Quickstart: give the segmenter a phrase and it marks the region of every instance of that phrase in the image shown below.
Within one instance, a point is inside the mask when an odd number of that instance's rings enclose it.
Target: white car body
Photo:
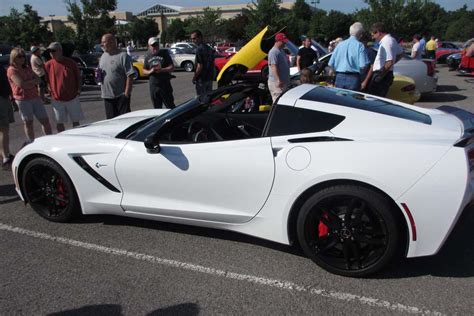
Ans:
[[[472,199],[474,181],[469,169],[468,154],[473,145],[460,145],[467,128],[458,117],[439,110],[425,109],[350,91],[304,84],[287,91],[267,117],[262,137],[198,142],[200,131],[192,134],[194,142],[161,141],[160,152],[151,153],[137,135],[148,132],[147,127],[160,122],[162,129],[187,114],[184,109],[195,100],[181,106],[182,113],[177,116],[167,116],[180,110],[148,110],[134,112],[51,136],[40,137],[19,151],[12,165],[18,194],[26,202],[23,174],[28,161],[41,156],[53,160],[67,173],[75,188],[83,214],[110,214],[230,230],[290,245],[293,239],[291,219],[298,201],[310,190],[336,182],[357,183],[381,192],[390,200],[407,230],[405,255],[409,257],[432,255],[440,249],[464,208]],[[299,112],[345,118],[330,129],[301,133],[288,133],[277,131],[277,120],[286,122],[278,111]],[[116,138],[122,131],[145,119],[154,117],[165,113],[132,136]],[[380,101],[389,109],[387,114],[369,106]],[[282,129],[300,128],[289,121]],[[361,107],[349,105],[362,99]],[[407,114],[408,118],[397,117],[398,112]],[[314,126],[324,125],[327,120],[322,120]],[[83,167],[75,160],[81,156]],[[93,169],[94,177],[85,169]],[[168,139],[174,139],[172,130]],[[336,104],[328,102],[333,97]],[[192,130],[191,123],[185,129]]]
[[[427,65],[423,61],[411,59],[403,58],[394,65],[394,74],[399,74],[404,76],[411,77],[415,82],[416,88],[423,94],[431,93],[436,91],[437,87],[438,77],[435,75],[430,77],[427,73]]]
[[[194,43],[182,42],[178,42],[171,45],[171,48],[183,48],[192,49],[196,49],[197,47]]]

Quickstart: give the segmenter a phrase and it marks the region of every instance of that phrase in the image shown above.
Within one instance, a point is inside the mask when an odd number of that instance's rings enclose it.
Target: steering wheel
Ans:
[[[208,141],[208,130],[206,126],[202,123],[198,121],[193,121],[188,125],[187,134],[188,140],[192,141],[193,142],[204,142]]]

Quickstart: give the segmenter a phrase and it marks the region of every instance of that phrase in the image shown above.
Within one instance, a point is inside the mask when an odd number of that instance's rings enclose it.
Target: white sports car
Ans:
[[[443,244],[463,210],[472,199],[474,147],[471,143],[472,115],[446,107],[445,111],[421,108],[346,90],[303,84],[284,93],[270,111],[262,112],[257,109],[268,108],[268,94],[257,86],[248,83],[220,88],[200,98],[191,99],[172,110],[151,110],[139,111],[37,139],[18,153],[12,166],[18,194],[41,216],[52,221],[65,222],[80,214],[111,214],[231,230],[285,244],[298,243],[309,258],[323,268],[337,274],[356,277],[371,274],[402,256],[415,257],[435,254]]]

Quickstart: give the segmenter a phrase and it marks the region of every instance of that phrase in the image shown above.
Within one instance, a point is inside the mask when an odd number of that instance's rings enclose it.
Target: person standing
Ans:
[[[413,36],[413,44],[410,57],[414,59],[421,60],[422,58],[422,53],[420,41],[421,40],[421,36],[417,34]]]
[[[299,49],[296,61],[297,65],[299,71],[310,66],[314,63],[316,62],[317,64],[319,56],[316,51],[311,48],[311,40],[309,37],[305,37],[303,41],[303,47]]]
[[[37,46],[31,46],[30,50],[32,54],[30,60],[30,62],[33,72],[40,78],[39,91],[40,96],[43,102],[48,102],[50,101],[45,98],[45,92],[47,84],[46,81],[46,75],[44,66],[45,64],[42,58],[41,57],[41,49]]]
[[[283,48],[289,40],[284,33],[277,33],[275,37],[275,41],[274,45],[271,49],[268,54],[268,62],[269,68],[268,87],[274,103],[277,99],[289,85],[289,65],[288,58]]]
[[[9,141],[9,124],[14,122],[13,110],[12,103],[12,91],[8,81],[7,75],[5,69],[2,67],[0,67],[0,146],[0,152],[2,156],[2,160],[1,165],[3,170],[8,170],[10,167],[14,157],[10,152]]]
[[[426,43],[425,35],[422,35],[419,41],[420,41],[420,44],[421,56],[424,56],[425,55],[425,51]]]
[[[435,54],[437,47],[437,43],[435,37],[436,36],[431,36],[430,40],[427,42],[425,47],[426,57],[430,59],[435,59]]]
[[[24,50],[19,48],[15,48],[11,51],[9,61],[10,65],[7,71],[7,76],[13,95],[15,102],[19,107],[21,118],[24,124],[24,129],[27,139],[24,144],[27,144],[31,142],[35,139],[35,135],[33,123],[33,118],[36,117],[42,126],[43,132],[45,135],[52,134],[51,127],[47,113],[43,104],[39,96],[37,87],[40,82],[40,80],[26,63],[26,56]]]
[[[152,37],[148,40],[149,50],[144,59],[144,75],[149,75],[149,88],[150,94],[154,108],[162,108],[164,103],[166,108],[175,108],[173,93],[173,89],[171,83],[171,73],[174,69],[174,65],[168,50],[166,49],[160,49],[159,40],[157,37]]]
[[[380,22],[377,22],[372,25],[371,30],[372,38],[378,42],[379,42],[379,48],[374,62],[371,80],[368,89],[369,94],[385,97],[388,91],[390,86],[393,82],[393,66],[402,56],[403,52],[397,42],[387,31],[384,24]]]
[[[336,73],[335,82],[335,86],[339,88],[347,89],[356,91],[360,91],[361,87],[361,76],[364,74],[369,63],[365,47],[359,40],[364,31],[363,26],[359,21],[350,26],[349,32],[351,37],[337,45],[329,61],[329,66],[334,69]]]
[[[98,71],[101,73],[102,82],[101,83],[101,95],[104,100],[106,118],[108,119],[130,112],[130,102],[133,83],[133,78],[134,72],[131,57],[124,52],[120,51],[117,46],[117,42],[113,34],[108,33],[102,36],[101,42],[104,52],[100,58]]]
[[[194,83],[196,87],[196,91],[197,95],[203,94],[212,90],[212,82],[214,78],[214,53],[211,47],[204,43],[202,34],[200,30],[196,30],[191,33],[191,40],[197,45],[196,54],[196,60],[195,58],[196,67],[194,75],[192,79],[193,85]]]
[[[79,98],[81,90],[81,85],[82,81],[80,72],[75,61],[70,58],[63,56],[62,45],[58,42],[52,42],[47,48],[52,58],[45,65],[46,77],[51,95],[51,102],[53,109],[58,133],[65,130],[65,124],[68,120],[68,116],[71,119],[73,128],[77,126],[84,117]]]

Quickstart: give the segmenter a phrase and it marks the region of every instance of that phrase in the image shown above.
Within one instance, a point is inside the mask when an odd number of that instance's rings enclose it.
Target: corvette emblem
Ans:
[[[103,167],[108,165],[105,164],[100,164],[98,161],[95,165],[96,169],[97,168]]]

